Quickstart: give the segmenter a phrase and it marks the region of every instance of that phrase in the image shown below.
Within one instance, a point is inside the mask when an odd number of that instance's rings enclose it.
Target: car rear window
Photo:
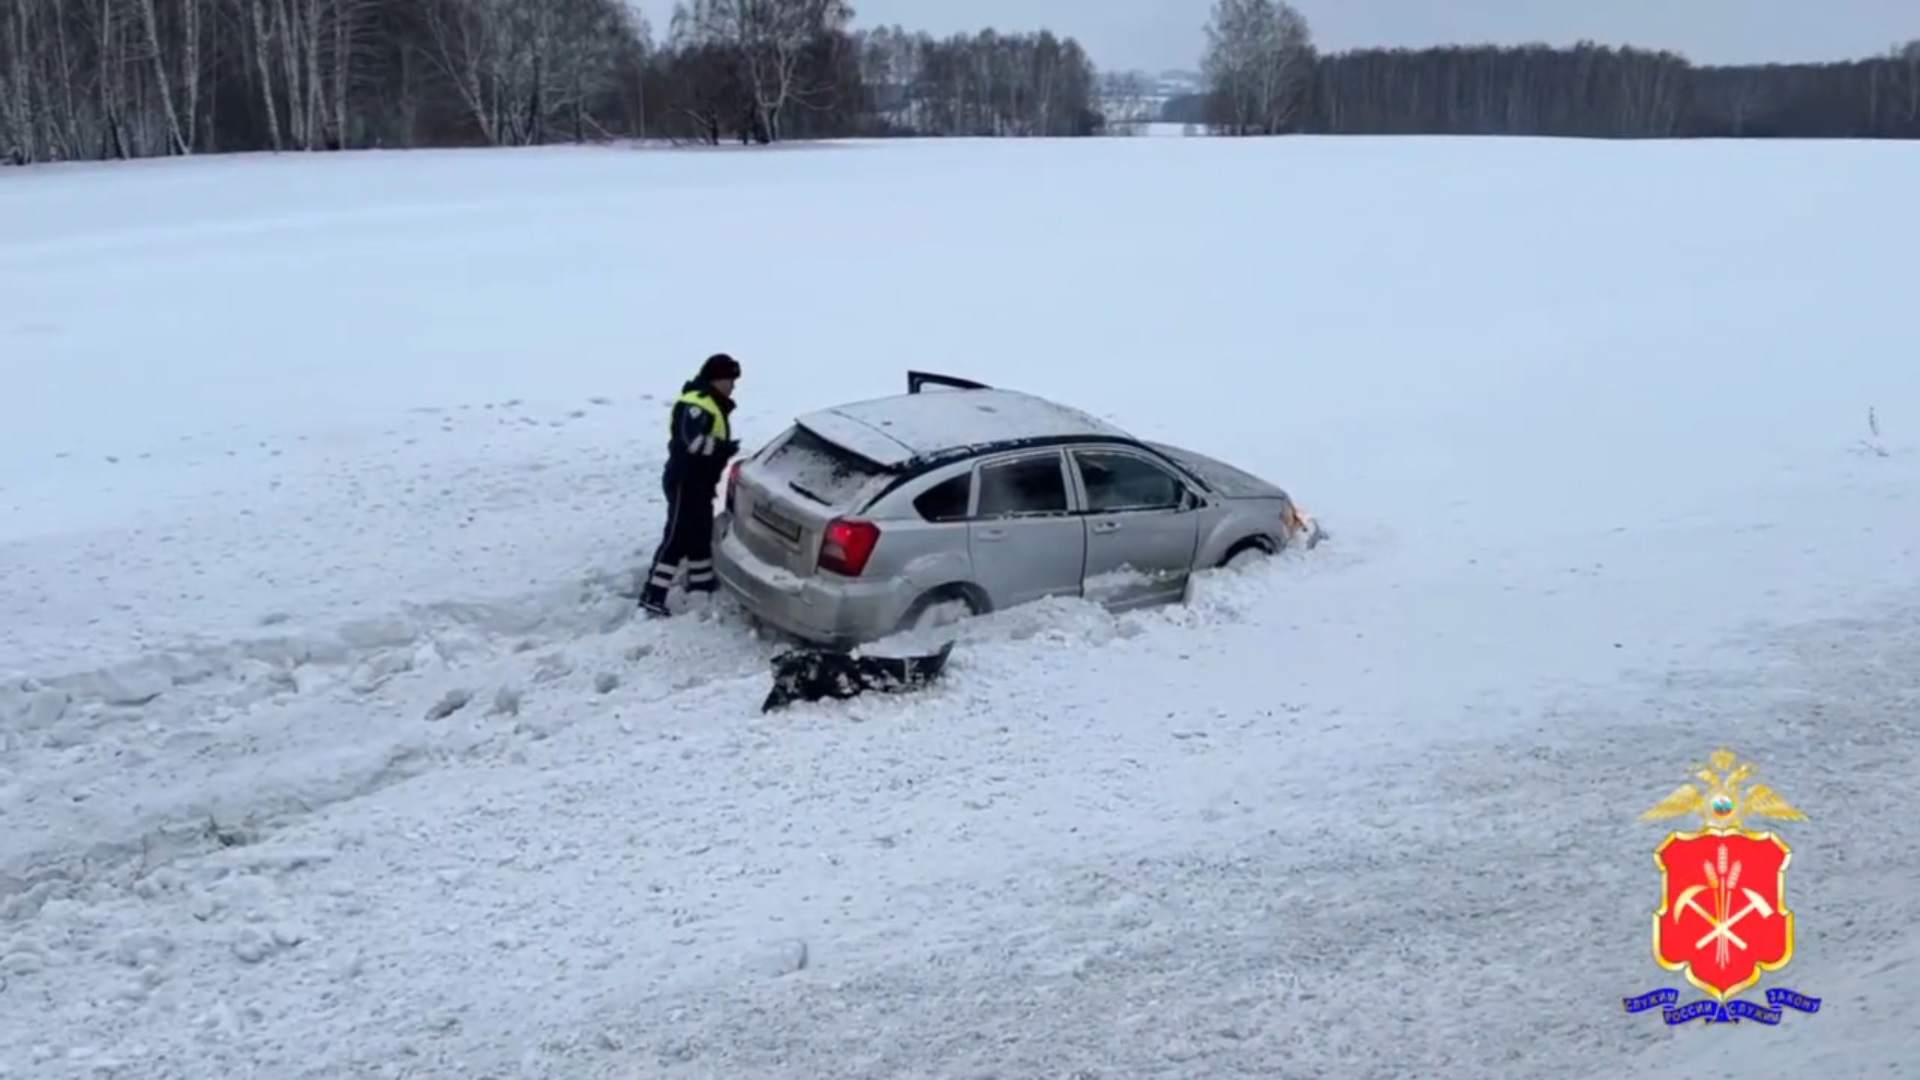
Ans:
[[[868,482],[884,472],[877,465],[822,438],[803,427],[795,427],[787,439],[759,462],[761,469],[799,494],[829,506],[843,506],[851,502]]]

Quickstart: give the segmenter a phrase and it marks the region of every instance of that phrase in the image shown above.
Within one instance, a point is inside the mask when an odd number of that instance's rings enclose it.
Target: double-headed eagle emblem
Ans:
[[[1698,814],[1706,828],[1739,830],[1748,816],[1786,820],[1806,820],[1806,816],[1766,785],[1745,783],[1758,771],[1752,764],[1739,762],[1735,754],[1723,749],[1711,755],[1710,766],[1694,766],[1693,774],[1702,784],[1684,784],[1640,816],[1645,820],[1663,820]]]

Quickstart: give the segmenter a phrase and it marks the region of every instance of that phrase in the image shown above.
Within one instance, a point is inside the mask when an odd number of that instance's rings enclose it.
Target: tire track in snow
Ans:
[[[663,698],[692,692],[712,682],[761,672],[772,651],[726,610],[663,624],[635,623],[633,602],[622,595],[635,570],[589,573],[574,585],[498,603],[452,602],[411,606],[385,619],[358,621],[332,634],[258,640],[199,650],[168,652],[134,668],[61,677],[10,692],[14,723],[0,730],[8,754],[0,772],[0,810],[9,824],[0,845],[0,917],[28,918],[48,900],[105,885],[125,886],[162,864],[225,847],[256,843],[288,823],[454,763],[481,762],[510,753],[516,743],[553,734],[541,717],[550,705],[603,694],[623,682],[657,682]]]
[[[441,768],[500,760],[525,740],[544,740],[559,729],[542,721],[542,704],[590,700],[622,684],[651,684],[641,701],[657,705],[731,679],[760,679],[781,643],[755,635],[729,606],[665,623],[634,622],[630,584],[637,569],[591,572],[572,585],[501,602],[452,601],[408,606],[386,618],[355,621],[331,634],[286,636],[162,653],[139,665],[59,677],[10,690],[15,723],[2,730],[12,763],[0,771],[0,804],[17,823],[0,850],[0,916],[28,918],[48,900],[102,886],[124,888],[159,866],[224,848],[257,844],[296,821]],[[963,648],[935,702],[967,712],[1010,671],[1018,684],[1039,654],[1043,663],[1149,632],[1230,625],[1289,576],[1328,570],[1313,559],[1288,556],[1265,568],[1207,574],[1192,605],[1116,616],[1078,599],[1029,605],[956,627]],[[800,724],[813,714],[831,725],[876,705],[872,702],[798,707],[789,714]]]

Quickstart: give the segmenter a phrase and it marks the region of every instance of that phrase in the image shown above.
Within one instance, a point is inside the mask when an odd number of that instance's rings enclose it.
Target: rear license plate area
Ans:
[[[770,509],[765,504],[757,503],[751,508],[751,516],[754,521],[791,544],[798,545],[801,539],[802,531],[800,524]]]

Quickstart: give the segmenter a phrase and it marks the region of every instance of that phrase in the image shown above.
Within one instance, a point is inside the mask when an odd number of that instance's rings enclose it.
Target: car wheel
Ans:
[[[1272,552],[1266,544],[1260,541],[1250,539],[1237,544],[1223,559],[1219,567],[1230,571],[1239,572],[1250,569],[1271,557]]]
[[[954,586],[930,591],[915,601],[901,621],[900,631],[916,632],[940,629],[980,613],[980,607],[966,590]]]

